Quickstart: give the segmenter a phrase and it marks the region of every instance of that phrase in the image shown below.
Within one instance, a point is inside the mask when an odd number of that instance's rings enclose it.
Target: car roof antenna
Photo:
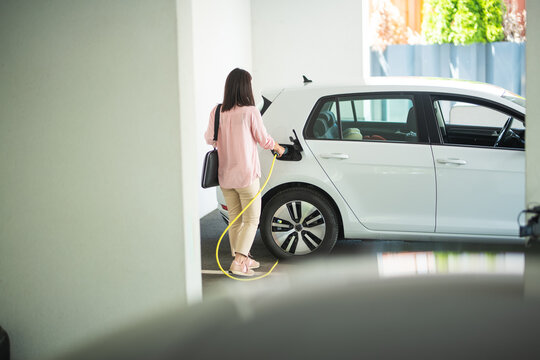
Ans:
[[[306,85],[313,82],[311,81],[313,80],[308,79],[304,74],[303,77],[303,81],[304,85]]]

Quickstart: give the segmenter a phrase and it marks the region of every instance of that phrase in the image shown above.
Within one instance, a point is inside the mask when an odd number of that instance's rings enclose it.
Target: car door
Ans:
[[[525,159],[524,144],[517,137],[495,147],[495,143],[504,124],[510,117],[514,135],[524,138],[524,126],[518,114],[478,99],[448,96],[431,96],[432,113],[439,129],[440,143],[432,145],[435,162],[437,185],[437,206],[436,233],[518,236],[519,230],[516,219],[520,211],[525,208],[524,200],[525,178]]]
[[[382,231],[400,231],[433,232],[435,228],[435,199],[436,191],[434,165],[430,146],[427,140],[427,130],[424,122],[420,120],[424,111],[417,108],[414,94],[406,94],[378,93],[339,96],[324,98],[319,101],[304,131],[304,136],[311,151],[334,185],[362,224],[368,229]]]

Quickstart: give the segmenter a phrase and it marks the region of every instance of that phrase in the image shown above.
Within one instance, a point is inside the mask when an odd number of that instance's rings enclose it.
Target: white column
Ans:
[[[200,242],[199,211],[197,191],[200,187],[200,171],[199,160],[196,154],[197,145],[200,141],[196,136],[198,127],[196,119],[195,94],[195,78],[193,28],[194,24],[193,17],[192,0],[177,0],[178,42],[178,76],[180,87],[179,97],[180,101],[180,153],[180,178],[181,190],[179,203],[181,216],[181,238],[185,247],[183,252],[185,265],[184,279],[189,303],[195,303],[202,300],[201,259]]]
[[[526,202],[529,206],[536,205],[540,205],[540,109],[540,103],[536,100],[540,98],[540,70],[537,66],[540,58],[540,2],[536,1],[527,1],[527,33],[526,56],[526,91],[527,97],[526,120]],[[527,299],[536,300],[540,298],[540,283],[537,276],[540,272],[540,261],[530,251],[526,251],[525,273],[524,277],[525,289],[525,294]]]

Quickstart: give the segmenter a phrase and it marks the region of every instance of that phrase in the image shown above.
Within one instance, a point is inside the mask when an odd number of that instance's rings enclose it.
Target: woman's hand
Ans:
[[[285,148],[277,143],[275,143],[273,151],[274,150],[278,155],[278,157],[280,157],[284,154],[285,150]]]

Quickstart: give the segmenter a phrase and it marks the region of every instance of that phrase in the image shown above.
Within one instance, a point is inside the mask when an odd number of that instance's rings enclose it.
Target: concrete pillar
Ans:
[[[526,121],[526,204],[529,206],[540,205],[540,110],[540,103],[536,100],[540,98],[540,71],[537,66],[540,58],[540,2],[536,1],[527,1],[527,33],[526,56],[526,92],[527,98]],[[538,278],[540,271],[540,261],[538,261],[538,244],[534,244],[533,248],[528,250],[526,254],[524,282],[525,284],[525,294],[528,299],[537,300],[540,298],[540,282]]]

